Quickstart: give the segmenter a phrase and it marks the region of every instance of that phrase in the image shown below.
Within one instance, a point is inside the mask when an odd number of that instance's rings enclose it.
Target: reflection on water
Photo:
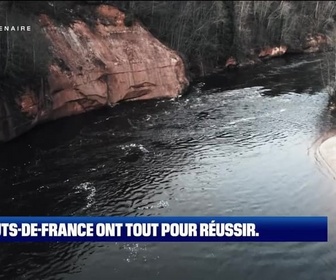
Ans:
[[[128,216],[172,215],[328,215],[330,223],[334,223],[336,194],[333,181],[322,173],[308,153],[315,140],[333,128],[334,118],[326,108],[327,95],[322,88],[319,56],[306,56],[297,58],[275,59],[264,65],[206,78],[195,83],[190,93],[177,100],[151,101],[128,103],[43,125],[13,142],[0,146],[2,158],[0,165],[0,215],[115,215]],[[332,261],[335,257],[336,233],[331,227],[328,244],[305,243],[267,244],[152,244],[105,244],[74,243],[70,244],[3,244],[0,249],[1,277],[5,279],[183,279],[335,279]]]

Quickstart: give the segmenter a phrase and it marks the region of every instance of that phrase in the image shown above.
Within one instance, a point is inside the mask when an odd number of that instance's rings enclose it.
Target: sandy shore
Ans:
[[[332,136],[321,143],[318,147],[316,151],[316,156],[318,161],[326,167],[332,176],[336,179],[336,136]]]

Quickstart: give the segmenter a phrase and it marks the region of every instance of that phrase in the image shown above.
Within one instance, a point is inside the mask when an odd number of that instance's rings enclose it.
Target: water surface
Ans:
[[[0,244],[0,277],[4,279],[233,279],[241,280],[279,279],[336,279],[336,271],[333,264],[336,256],[335,204],[336,199],[335,182],[320,169],[308,152],[315,140],[334,127],[334,118],[327,109],[327,95],[323,90],[320,72],[321,56],[313,55],[275,60],[257,67],[209,77],[195,83],[189,93],[176,100],[133,102],[42,125],[18,139],[0,146],[0,215],[117,215],[123,216],[220,215],[234,216],[243,215],[327,215],[329,219],[329,243],[191,243],[147,243],[104,243]]]

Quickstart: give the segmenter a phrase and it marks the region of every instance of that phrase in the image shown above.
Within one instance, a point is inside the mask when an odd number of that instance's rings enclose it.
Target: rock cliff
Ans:
[[[156,39],[138,22],[129,27],[124,24],[125,14],[115,8],[107,5],[101,5],[96,9],[97,19],[94,23],[89,25],[81,21],[76,21],[69,26],[60,26],[55,24],[52,19],[45,15],[39,16],[39,22],[51,44],[53,61],[49,68],[49,74],[46,80],[42,80],[38,90],[35,86],[25,88],[16,100],[0,100],[0,141],[7,141],[25,132],[39,123],[81,113],[125,100],[133,100],[175,97],[182,93],[189,83],[185,75],[185,69],[182,59],[173,51],[165,46]]]

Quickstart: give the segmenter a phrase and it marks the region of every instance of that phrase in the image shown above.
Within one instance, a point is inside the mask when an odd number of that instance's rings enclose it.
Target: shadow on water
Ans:
[[[218,91],[229,90],[247,87],[262,86],[271,90],[267,93],[272,96],[276,96],[282,94],[291,92],[302,93],[312,93],[319,92],[323,87],[321,75],[321,63],[324,58],[321,54],[313,54],[307,55],[286,56],[273,59],[254,66],[238,69],[234,69],[225,73],[206,77],[197,83],[202,85],[202,90],[206,91],[211,90],[213,91],[217,89]],[[310,76],[311,80],[306,78]]]
[[[159,115],[167,110],[174,108],[174,102],[166,101],[144,101],[146,102],[128,103],[78,116],[64,119],[43,125],[15,140],[0,146],[2,157],[0,176],[1,215],[88,215],[144,215],[136,209],[166,208],[167,202],[150,200],[151,196],[146,185],[154,183],[156,175],[164,176],[165,173],[171,173],[175,155],[178,167],[183,165],[183,158],[177,153],[169,154],[170,163],[159,163],[165,161],[164,149],[169,149],[174,146],[174,140],[160,141],[153,138],[149,127],[148,141],[152,141],[152,147],[150,151],[137,142],[142,122],[150,116],[154,119],[153,126],[159,126]],[[62,273],[74,273],[81,268],[75,264],[77,259],[85,259],[85,255],[92,253],[93,245],[76,243],[70,244],[31,244],[4,244],[0,250],[0,265],[5,268],[0,274],[2,278],[13,279],[21,276],[31,280],[37,275],[43,278]],[[177,142],[186,143],[181,135]],[[161,150],[156,155],[155,148]],[[156,191],[156,196],[160,191],[159,186]],[[141,110],[136,109],[141,105]]]

